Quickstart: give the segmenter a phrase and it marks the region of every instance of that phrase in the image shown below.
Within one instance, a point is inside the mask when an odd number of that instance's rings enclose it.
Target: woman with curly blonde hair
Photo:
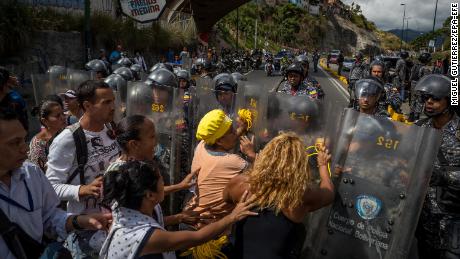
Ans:
[[[304,143],[295,133],[284,133],[271,140],[259,154],[255,160],[253,168],[231,180],[224,191],[224,200],[230,203],[237,203],[244,192],[248,190],[253,196],[259,215],[245,219],[237,224],[234,233],[234,244],[235,258],[262,258],[267,259],[296,258],[300,257],[300,250],[305,236],[299,235],[304,228],[302,222],[308,213],[330,204],[334,198],[334,188],[327,169],[327,164],[331,157],[328,150],[323,145],[319,147],[317,159],[321,180],[320,186],[315,186],[312,182],[307,155]]]

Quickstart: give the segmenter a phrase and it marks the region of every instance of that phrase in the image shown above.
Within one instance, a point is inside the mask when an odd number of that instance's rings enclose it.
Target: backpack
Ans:
[[[77,160],[77,168],[66,180],[65,184],[70,184],[77,175],[81,176],[80,177],[80,182],[83,186],[85,184],[84,175],[84,166],[86,165],[88,158],[88,151],[86,143],[86,138],[83,130],[79,122],[71,125],[67,127],[72,133],[73,138],[75,143]],[[62,131],[60,131],[48,141],[45,152],[48,157],[49,154],[49,148],[54,140]]]

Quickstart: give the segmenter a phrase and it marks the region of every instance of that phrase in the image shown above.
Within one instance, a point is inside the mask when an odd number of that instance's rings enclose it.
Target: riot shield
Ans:
[[[49,77],[50,86],[52,90],[52,94],[65,93],[68,89],[69,91],[68,82],[68,75],[67,70],[66,68],[65,72],[60,70],[51,70],[46,73]]]
[[[263,86],[254,82],[246,81],[247,82],[240,81],[238,87],[238,92],[236,96],[235,106],[235,110],[237,114],[237,123],[245,125],[246,131],[248,134],[255,136],[257,150],[259,149],[267,136],[267,117],[268,95],[268,91],[265,90]]]
[[[113,119],[115,123],[117,123],[126,116],[126,99],[123,99],[122,95],[121,95],[120,91],[116,91],[115,90],[113,91],[115,98],[115,100],[114,104],[115,108],[114,117]]]
[[[67,78],[66,76],[67,81],[67,85],[65,90],[63,89],[57,89],[59,93],[64,92],[69,89],[73,90],[77,90],[78,86],[82,83],[88,80],[92,80],[95,79],[95,73],[93,72],[83,70],[71,69],[67,69]]]
[[[196,86],[191,93],[192,93],[192,107],[191,111],[193,112],[193,123],[192,127],[194,132],[195,132],[202,117],[210,111],[216,109],[221,109],[225,111],[230,118],[235,119],[235,104],[236,94],[229,92],[221,92],[215,91],[210,78],[203,78],[201,77],[196,79]],[[198,143],[196,138],[192,135],[192,145],[194,149]],[[218,99],[218,95],[221,95],[221,103]]]
[[[31,79],[33,87],[35,103],[36,106],[39,106],[42,100],[47,96],[53,94],[55,94],[54,89],[49,79],[49,75],[47,74],[31,74]]]
[[[290,131],[297,133],[303,140],[307,147],[315,145],[317,138],[323,138],[325,134],[325,124],[329,110],[324,102],[305,96],[292,96],[284,93],[271,92],[268,99],[267,126],[269,139],[273,138],[281,132]]]
[[[163,175],[166,185],[173,184],[182,180],[181,169],[181,153],[180,146],[182,141],[181,134],[185,127],[185,122],[181,108],[182,103],[180,98],[178,89],[166,87],[161,87],[141,82],[129,82],[128,86],[127,107],[127,116],[138,114],[146,116],[154,122],[158,144],[155,148],[155,157],[159,162],[163,169]],[[168,213],[174,213],[179,211],[181,203],[177,198],[177,195],[170,195],[170,199],[167,200],[165,208]]]
[[[371,116],[357,112],[351,109],[346,109],[342,118],[338,136],[338,142],[334,152],[333,165],[341,168],[342,172],[336,183],[336,197],[329,211],[324,210],[323,220],[319,224],[315,234],[312,258],[378,258],[382,259],[407,258],[431,174],[433,163],[440,144],[440,133],[434,129],[415,126],[392,121],[386,118]]]

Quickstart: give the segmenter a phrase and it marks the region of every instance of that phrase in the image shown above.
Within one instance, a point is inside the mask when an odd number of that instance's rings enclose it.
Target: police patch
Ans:
[[[382,205],[382,201],[377,198],[372,196],[365,195],[361,195],[357,197],[356,202],[356,208],[358,215],[362,218],[366,220],[374,219],[379,213],[381,209]]]

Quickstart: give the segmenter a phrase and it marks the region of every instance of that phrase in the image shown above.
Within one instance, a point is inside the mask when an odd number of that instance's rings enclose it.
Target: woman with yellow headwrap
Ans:
[[[189,201],[188,206],[194,207],[194,210],[199,211],[205,210],[204,216],[210,216],[216,219],[221,218],[229,213],[234,205],[225,203],[222,198],[222,192],[229,181],[248,167],[248,162],[239,156],[231,153],[235,146],[238,142],[238,138],[233,127],[233,121],[221,110],[216,109],[209,112],[202,118],[197,128],[196,137],[200,142],[196,148],[192,163],[191,171],[197,174],[197,185],[195,193],[197,195]],[[254,150],[250,148],[245,148],[247,156],[254,158],[255,156]],[[202,225],[198,225],[194,228],[200,228]]]

